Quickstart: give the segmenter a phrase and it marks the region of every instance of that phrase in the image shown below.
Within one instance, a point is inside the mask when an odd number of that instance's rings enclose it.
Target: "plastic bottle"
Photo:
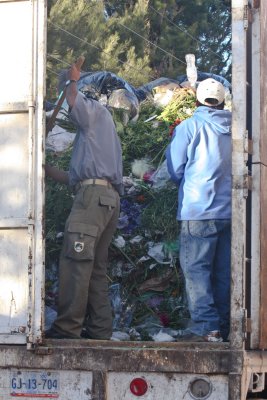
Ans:
[[[185,58],[187,65],[186,70],[187,78],[189,82],[191,87],[195,89],[196,88],[197,76],[197,69],[195,65],[195,55],[193,54],[186,54]]]

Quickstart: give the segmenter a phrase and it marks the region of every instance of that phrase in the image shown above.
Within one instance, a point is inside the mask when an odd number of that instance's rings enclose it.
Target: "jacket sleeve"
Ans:
[[[178,184],[180,184],[184,174],[184,171],[187,160],[187,150],[190,143],[190,137],[188,129],[188,119],[175,128],[173,138],[166,151],[166,155],[168,171],[170,175],[172,180]]]

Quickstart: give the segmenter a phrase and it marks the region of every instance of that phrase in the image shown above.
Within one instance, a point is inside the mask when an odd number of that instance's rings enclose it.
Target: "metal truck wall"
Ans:
[[[231,263],[232,275],[231,298],[231,341],[234,348],[242,349],[244,341],[244,333],[243,329],[245,301],[245,282],[246,250],[246,229],[247,225],[246,216],[246,204],[248,191],[247,184],[248,170],[247,166],[246,137],[246,111],[247,107],[246,100],[246,44],[247,40],[246,33],[246,27],[247,21],[244,17],[246,0],[232,0],[232,62],[233,66],[232,71],[233,107],[232,130],[232,242]]]
[[[110,372],[105,377],[105,382],[101,392],[97,394],[97,399],[115,400],[133,400],[139,397],[148,400],[176,400],[180,399],[189,400],[196,399],[223,400],[228,400],[228,376],[208,375],[152,373],[132,373]],[[34,400],[41,398],[64,400],[91,400],[96,399],[92,380],[93,372],[83,371],[48,371],[2,370],[2,374],[0,378],[0,400],[10,400],[16,397],[32,398]]]
[[[266,242],[267,234],[267,226],[266,222],[267,214],[267,83],[266,79],[267,71],[267,5],[266,1],[261,1],[261,38],[260,42],[261,56],[260,62],[261,68],[260,83],[261,87],[260,96],[260,108],[261,112],[260,129],[260,157],[259,161],[261,182],[260,183],[261,187],[260,206],[261,215],[260,216],[260,241],[261,245],[260,258],[260,283],[261,287],[260,294],[261,292],[260,301],[260,335],[259,346],[262,350],[267,348],[267,294],[266,290],[267,284],[267,246]]]
[[[267,226],[266,222],[267,214],[267,82],[266,78],[267,74],[267,2],[263,0],[259,1],[254,1],[251,3],[252,9],[251,22],[252,26],[251,35],[251,61],[252,69],[251,78],[252,106],[250,111],[252,118],[252,136],[253,144],[252,167],[252,228],[251,241],[252,245],[251,268],[251,320],[252,324],[251,329],[251,347],[255,349],[259,348],[263,349],[267,348],[267,246],[266,242],[267,232]]]
[[[189,400],[193,399],[224,400],[242,400],[238,396],[230,397],[229,388],[234,385],[235,393],[239,393],[235,373],[240,371],[242,364],[242,353],[233,351],[228,343],[195,343],[182,343],[166,342],[161,344],[153,342],[128,342],[77,340],[57,340],[49,339],[44,341],[44,345],[38,346],[32,351],[26,350],[25,346],[0,346],[0,400],[10,400],[15,397],[32,398],[57,398],[61,400],[132,400],[137,398],[149,400]]]
[[[41,298],[43,282],[42,207],[43,200],[42,189],[42,144],[44,71],[44,33],[45,29],[44,18],[45,7],[43,1],[0,1],[1,72],[0,77],[0,227],[0,261],[1,279],[0,302],[0,343],[23,343],[38,340],[41,326]]]

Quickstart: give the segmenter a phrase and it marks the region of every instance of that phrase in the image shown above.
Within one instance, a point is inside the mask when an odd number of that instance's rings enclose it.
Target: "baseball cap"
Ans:
[[[221,83],[214,79],[210,78],[209,78],[200,82],[197,88],[196,94],[197,98],[197,99],[201,104],[211,106],[216,106],[220,104],[224,101],[225,97],[225,91],[224,87]]]

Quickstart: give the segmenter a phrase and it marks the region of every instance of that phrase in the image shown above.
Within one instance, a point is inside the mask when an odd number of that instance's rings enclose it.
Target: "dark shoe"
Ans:
[[[92,339],[92,338],[87,331],[87,329],[85,328],[83,328],[81,333],[81,337],[85,339]]]
[[[79,338],[68,336],[70,335],[64,334],[63,334],[59,332],[53,328],[49,328],[51,329],[45,331],[45,338],[58,339],[77,339]]]
[[[176,341],[181,342],[179,341],[186,342],[212,342],[219,343],[223,342],[223,338],[221,336],[220,332],[216,330],[217,331],[211,331],[207,333],[207,334],[203,336],[197,335],[193,333],[186,333],[181,335],[176,338]]]
[[[83,328],[81,334],[81,338],[93,340],[110,340],[110,338],[96,338],[91,336],[88,332],[86,328]]]

